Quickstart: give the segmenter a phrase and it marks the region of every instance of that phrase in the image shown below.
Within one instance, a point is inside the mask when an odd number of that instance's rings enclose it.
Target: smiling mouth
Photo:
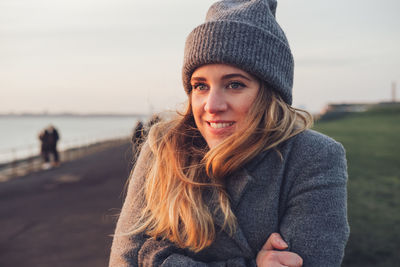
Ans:
[[[219,123],[209,122],[209,124],[212,128],[216,129],[225,128],[230,126],[234,124],[234,122],[223,123]]]

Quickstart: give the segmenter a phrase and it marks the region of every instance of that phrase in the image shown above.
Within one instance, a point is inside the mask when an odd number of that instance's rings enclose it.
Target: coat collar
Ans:
[[[226,184],[226,189],[228,194],[229,194],[231,202],[231,208],[235,211],[239,203],[242,196],[246,189],[249,182],[253,181],[254,179],[246,169],[242,169],[233,175],[232,175],[227,179]]]
[[[243,169],[229,177],[228,181],[227,179],[226,189],[230,197],[232,210],[234,211],[236,210],[245,191],[249,183],[254,180],[252,176],[245,170],[247,169]],[[245,254],[249,256],[254,258],[255,256],[239,224],[237,229],[232,238]]]
[[[228,181],[227,179],[226,190],[230,197],[232,210],[235,211],[238,205],[243,194],[246,190],[248,183],[253,180],[252,176],[244,169],[230,176]],[[236,231],[231,238],[242,251],[246,257],[250,258],[254,258],[255,254],[252,250],[242,230],[238,224]],[[214,223],[223,229],[224,220],[224,216],[221,210],[216,208],[218,205],[218,197],[215,191],[211,194],[210,202],[210,208],[215,211]],[[222,230],[225,232],[229,235],[228,231]]]
[[[226,181],[226,190],[229,195],[231,203],[231,207],[234,212],[237,209],[243,195],[246,191],[248,185],[256,179],[252,174],[253,171],[271,151],[269,150],[263,152],[259,154],[243,167],[236,172],[231,175],[229,175]],[[253,258],[256,256],[256,252],[252,251],[252,250],[239,224],[236,231],[231,238],[241,250],[247,258]],[[218,197],[216,192],[212,190],[209,190],[207,198],[210,203],[210,208],[215,211],[214,223],[223,229],[224,217],[223,213],[220,209],[216,209],[218,206]],[[229,235],[226,230],[222,230],[225,232]]]
[[[242,197],[246,191],[250,183],[254,182],[258,178],[253,176],[253,171],[262,163],[264,159],[270,153],[274,152],[271,150],[267,150],[259,154],[249,162],[242,168],[233,174],[229,176],[226,182],[226,190],[229,195],[231,203],[231,207],[234,212],[236,211],[240,202]],[[253,252],[239,224],[236,231],[233,235],[232,238],[247,257],[254,258],[257,252]],[[218,225],[222,228],[224,220],[222,212],[218,209],[218,215],[215,222]]]

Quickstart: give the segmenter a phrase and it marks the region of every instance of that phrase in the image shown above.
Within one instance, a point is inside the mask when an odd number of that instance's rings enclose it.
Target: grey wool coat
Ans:
[[[221,214],[215,216],[217,235],[215,241],[207,248],[197,253],[176,247],[168,241],[154,240],[142,234],[134,235],[122,235],[134,222],[141,206],[133,200],[143,182],[143,171],[141,167],[146,159],[139,157],[117,225],[110,256],[110,266],[191,266],[195,267],[216,266],[256,266],[256,256],[272,232],[280,233],[289,246],[288,250],[299,254],[303,259],[303,267],[340,266],[349,234],[346,203],[347,166],[343,146],[332,139],[310,129],[295,136],[281,144],[279,149],[283,156],[283,161],[274,150],[263,152],[227,180],[227,190],[231,199],[231,206],[237,218],[238,228],[234,235],[230,236],[221,229],[223,221]],[[210,198],[209,205],[213,205],[214,201]]]

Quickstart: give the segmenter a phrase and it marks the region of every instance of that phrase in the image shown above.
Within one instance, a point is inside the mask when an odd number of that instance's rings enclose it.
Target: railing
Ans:
[[[4,163],[0,163],[0,182],[8,181],[13,178],[25,175],[32,172],[38,171],[43,169],[43,161],[40,155],[40,149],[39,145],[27,145],[29,146],[0,151],[0,160]],[[101,151],[108,148],[129,142],[130,137],[125,135],[124,136],[114,137],[111,139],[88,139],[90,138],[70,140],[66,142],[60,142],[59,146],[59,157],[61,162],[71,161],[82,157],[91,154]]]

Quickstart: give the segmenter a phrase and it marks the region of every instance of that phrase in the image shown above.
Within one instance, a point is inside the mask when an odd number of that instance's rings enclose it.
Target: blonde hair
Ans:
[[[202,191],[208,188],[218,195],[218,207],[224,215],[224,229],[232,235],[236,229],[236,218],[230,207],[229,197],[225,189],[225,178],[243,166],[261,152],[270,149],[274,149],[282,156],[277,148],[279,144],[310,127],[312,123],[312,117],[308,112],[294,108],[285,103],[278,93],[268,89],[262,84],[254,103],[248,113],[246,127],[228,137],[221,143],[214,148],[208,149],[207,144],[196,127],[192,113],[190,100],[185,113],[170,122],[161,122],[152,127],[148,137],[148,142],[151,152],[143,188],[145,202],[139,218],[130,230],[129,234],[144,233],[154,238],[167,239],[182,248],[188,248],[193,251],[198,252],[211,244],[215,237],[214,215],[217,210],[211,210],[203,198]]]

